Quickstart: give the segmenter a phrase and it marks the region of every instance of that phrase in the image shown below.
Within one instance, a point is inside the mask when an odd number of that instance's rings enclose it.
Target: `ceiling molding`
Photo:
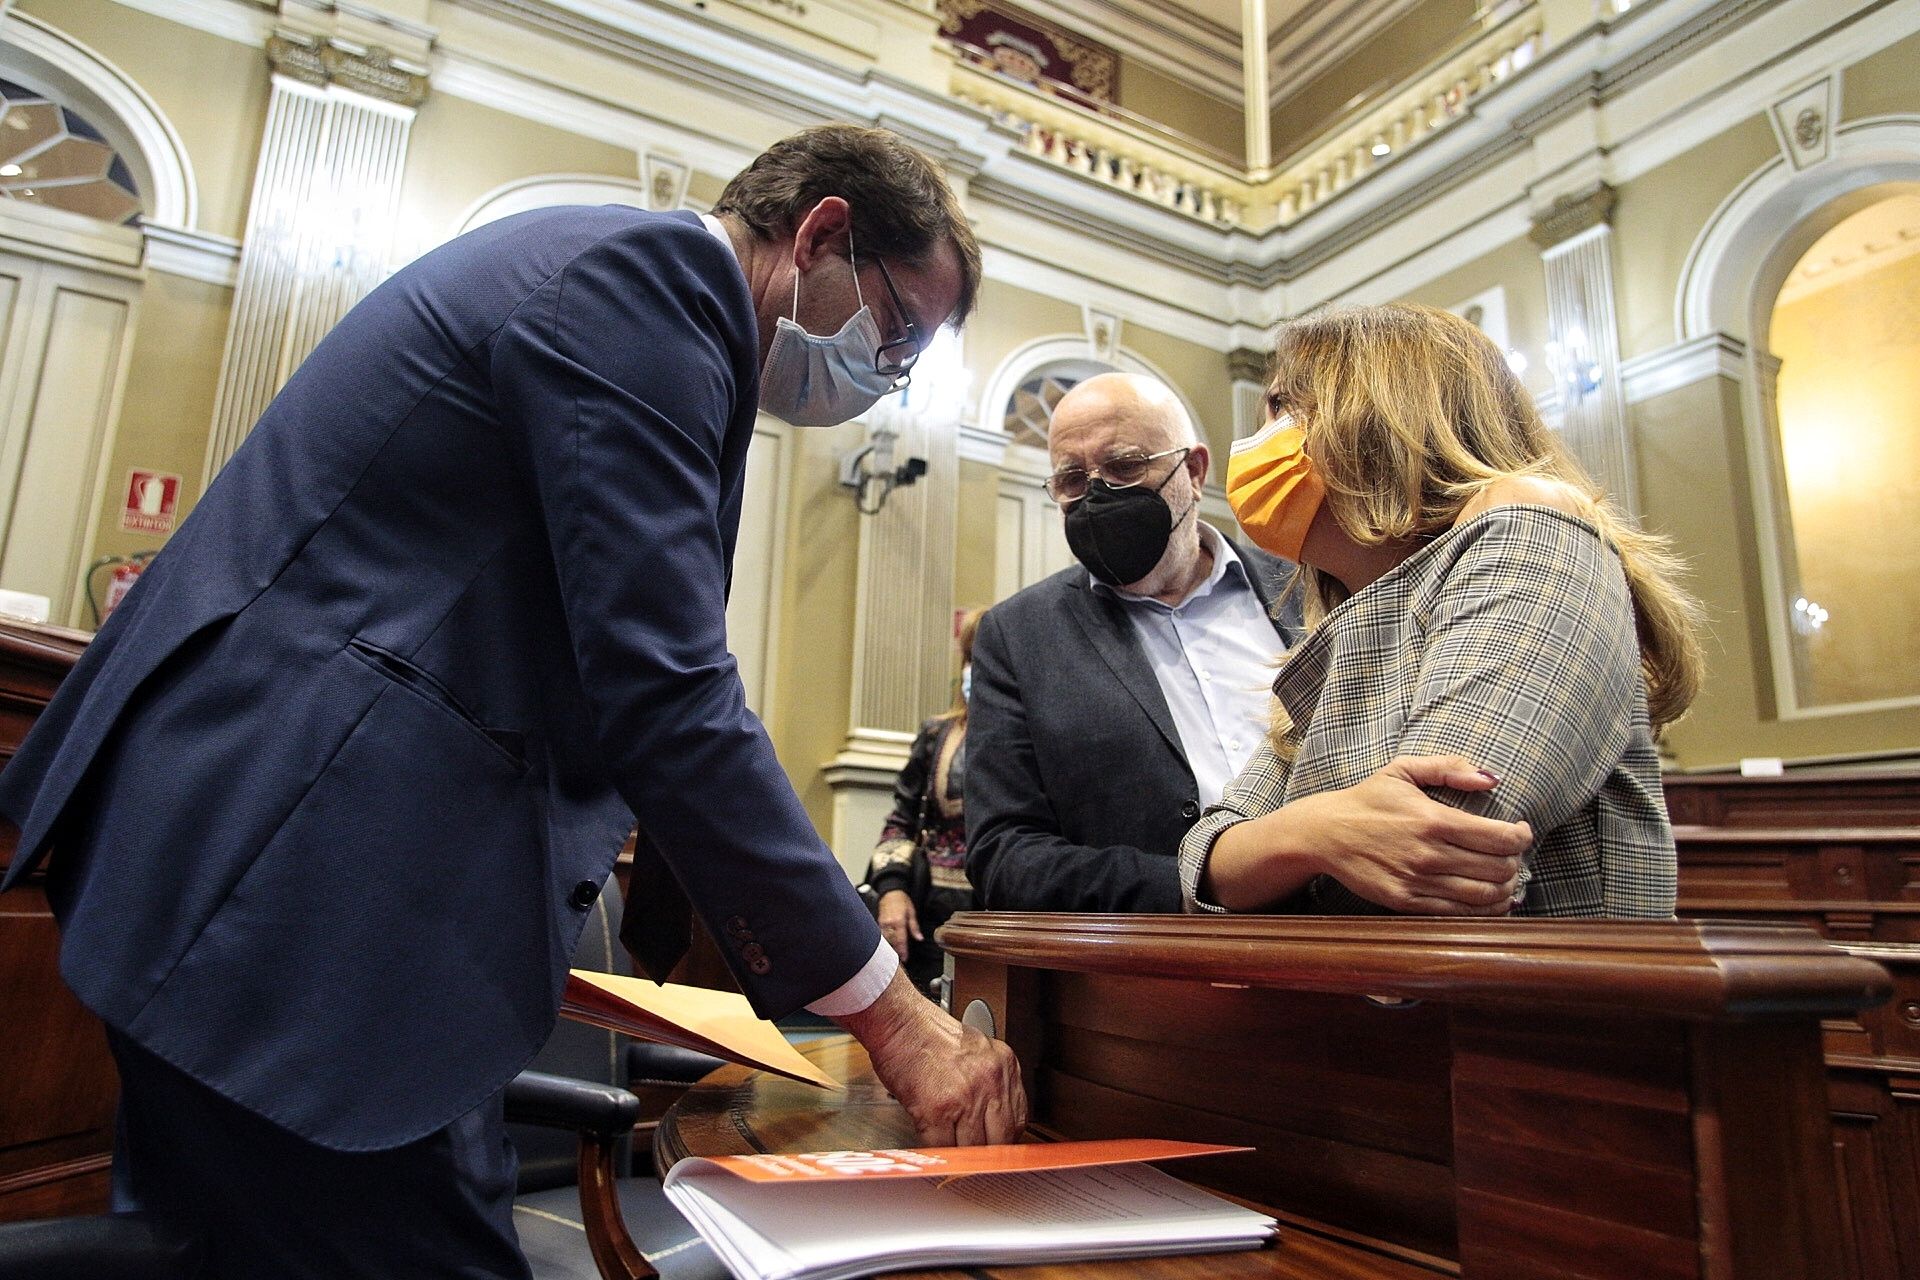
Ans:
[[[1239,34],[1177,4],[1157,3],[1153,0],[1020,0],[1020,7],[1057,26],[1109,46],[1125,58],[1172,78],[1189,88],[1237,107],[1244,101]]]

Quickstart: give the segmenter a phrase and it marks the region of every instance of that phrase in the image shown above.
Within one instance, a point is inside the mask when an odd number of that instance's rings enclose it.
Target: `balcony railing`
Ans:
[[[1260,178],[1117,111],[1098,111],[963,62],[954,67],[952,96],[983,110],[1020,134],[1025,151],[1046,161],[1214,226],[1257,230],[1286,225],[1403,156],[1465,115],[1477,98],[1524,70],[1542,51],[1540,6],[1529,4],[1438,59],[1365,108],[1340,121]]]
[[[1046,94],[1009,79],[962,62],[955,67],[952,96],[983,110],[1021,135],[1023,148],[1034,156],[1205,222],[1229,228],[1244,222],[1249,188],[1244,176],[1224,163],[1167,139],[1152,138],[1140,124],[1095,112],[1068,99]]]
[[[1283,227],[1465,116],[1475,99],[1527,68],[1542,51],[1542,13],[1537,5],[1520,10],[1402,83],[1377,103],[1339,123],[1287,160],[1269,185],[1274,195],[1276,221]]]

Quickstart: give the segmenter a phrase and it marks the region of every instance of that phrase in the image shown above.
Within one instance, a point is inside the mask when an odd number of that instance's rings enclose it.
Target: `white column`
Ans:
[[[1271,166],[1269,65],[1268,25],[1266,0],[1242,0],[1241,38],[1242,42],[1246,165],[1258,178]]]
[[[893,489],[879,512],[860,517],[852,684],[847,741],[824,774],[834,793],[832,846],[852,877],[860,877],[891,802],[891,788],[921,721],[948,705],[952,672],[956,503],[958,486],[958,424],[932,415],[878,411],[886,425],[900,432],[894,447],[895,466],[912,456],[926,459],[929,471],[914,484]]]
[[[345,312],[385,277],[410,127],[425,88],[425,78],[395,69],[376,53],[351,55],[281,35],[268,46],[277,68],[254,183],[204,469],[207,484],[237,449],[280,387]],[[364,87],[393,91],[395,101],[370,95]]]
[[[1233,438],[1237,440],[1253,435],[1265,425],[1266,417],[1267,372],[1271,357],[1270,351],[1238,348],[1226,354],[1232,393]],[[1225,459],[1218,459],[1214,465],[1214,483],[1225,483]]]
[[[1569,446],[1592,476],[1625,512],[1639,513],[1636,461],[1626,418],[1615,304],[1609,218],[1614,199],[1612,189],[1603,184],[1576,198],[1564,199],[1535,223],[1531,237],[1541,246],[1547,286],[1549,334],[1560,355],[1554,363],[1564,415],[1562,432]]]

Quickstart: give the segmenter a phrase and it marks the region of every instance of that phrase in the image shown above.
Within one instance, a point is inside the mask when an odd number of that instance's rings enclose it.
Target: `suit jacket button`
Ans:
[[[1181,815],[1188,820],[1196,819],[1200,813],[1200,807],[1196,800],[1189,799],[1181,805]]]
[[[729,935],[740,941],[745,942],[752,940],[753,935],[744,918],[737,915],[728,920],[724,926]]]
[[[759,943],[748,943],[741,948],[740,954],[750,970],[757,975],[765,975],[773,967],[763,948]]]
[[[584,911],[592,907],[600,893],[600,887],[595,882],[583,880],[574,887],[570,899],[573,906]]]

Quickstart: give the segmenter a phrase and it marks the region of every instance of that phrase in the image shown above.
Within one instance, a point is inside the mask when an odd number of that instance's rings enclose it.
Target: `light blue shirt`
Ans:
[[[1214,804],[1266,736],[1276,659],[1284,648],[1251,584],[1248,570],[1224,537],[1203,521],[1198,526],[1203,543],[1213,554],[1212,571],[1178,606],[1093,582],[1093,589],[1121,601],[1164,697],[1196,783],[1201,808]]]

